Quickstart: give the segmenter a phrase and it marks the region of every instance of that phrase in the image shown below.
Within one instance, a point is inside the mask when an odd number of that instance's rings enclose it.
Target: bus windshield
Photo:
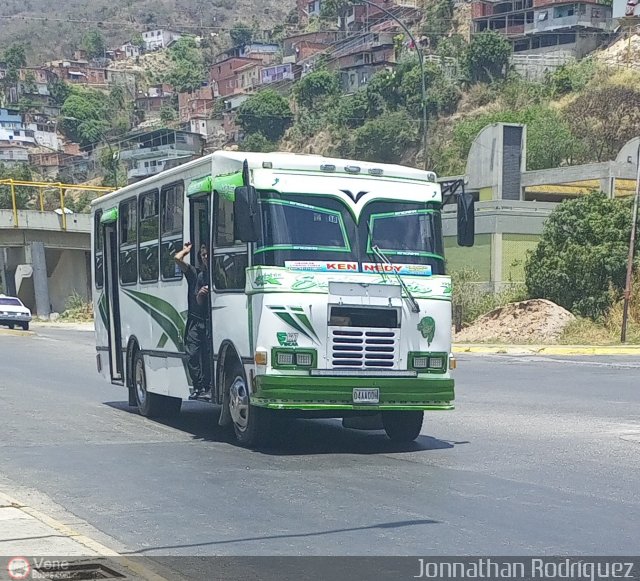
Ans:
[[[429,209],[417,209],[413,210],[384,213],[371,213],[369,219],[369,231],[367,252],[371,252],[373,246],[376,246],[387,255],[408,256],[442,256],[440,229],[436,223],[439,215],[437,211]]]
[[[255,259],[256,264],[284,266],[291,262],[302,261],[336,261],[363,264],[377,262],[372,249],[376,245],[393,263],[430,265],[434,274],[444,274],[444,263],[440,212],[433,204],[398,201],[372,201],[365,206],[357,222],[345,204],[338,199],[325,196],[298,194],[281,194],[274,192],[261,192],[262,237],[256,246]]]

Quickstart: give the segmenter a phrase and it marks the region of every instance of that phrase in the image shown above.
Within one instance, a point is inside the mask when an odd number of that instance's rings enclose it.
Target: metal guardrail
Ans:
[[[43,182],[37,182],[9,179],[0,180],[0,185],[9,186],[11,195],[14,228],[20,227],[16,193],[16,188],[21,187],[38,188],[39,206],[40,212],[45,212],[44,205],[44,196],[45,190],[58,189],[60,203],[62,230],[66,231],[67,227],[67,221],[65,209],[65,197],[67,190],[74,190],[94,192],[100,195],[114,191],[114,188],[97,186]]]

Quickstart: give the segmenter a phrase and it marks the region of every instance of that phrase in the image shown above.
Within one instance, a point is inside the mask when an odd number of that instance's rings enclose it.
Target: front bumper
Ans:
[[[275,409],[317,410],[355,410],[380,411],[403,410],[454,410],[454,380],[450,378],[394,377],[318,377],[295,375],[260,375],[255,378],[252,405]],[[379,388],[380,400],[378,404],[353,404],[353,388]]]
[[[5,325],[14,323],[22,323],[29,322],[33,319],[30,315],[22,314],[18,314],[14,315],[0,315],[0,325]]]

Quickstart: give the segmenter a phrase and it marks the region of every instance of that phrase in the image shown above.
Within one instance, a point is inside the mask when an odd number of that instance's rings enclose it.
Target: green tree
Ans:
[[[566,108],[564,115],[573,135],[583,143],[585,154],[584,161],[604,161],[614,159],[623,145],[634,137],[640,135],[640,89],[637,85],[605,84],[592,84],[584,91]]]
[[[436,0],[426,5],[425,12],[425,23],[422,27],[422,33],[429,41],[429,47],[433,50],[437,49],[440,42],[450,30],[452,25],[454,10],[453,0]]]
[[[164,77],[164,81],[173,86],[176,91],[181,92],[192,92],[200,88],[206,77],[206,71],[202,54],[198,49],[194,36],[186,36],[179,39],[169,50],[169,56],[171,63],[170,67]]]
[[[139,33],[135,33],[131,39],[131,41],[130,41],[133,46],[137,47],[141,50],[143,50],[145,46],[145,42],[143,36]]]
[[[170,124],[176,121],[178,117],[178,115],[175,109],[171,107],[167,106],[163,106],[160,112],[160,119],[163,124]]]
[[[539,105],[516,111],[505,111],[482,115],[457,122],[453,128],[453,136],[452,145],[457,149],[459,157],[462,162],[466,159],[473,141],[484,127],[497,122],[527,124],[527,169],[533,170],[555,167],[572,160],[578,151],[578,146],[566,122],[558,111],[545,105]]]
[[[305,76],[294,85],[293,93],[296,103],[302,108],[310,110],[313,109],[318,109],[329,100],[337,98],[340,93],[340,85],[338,77],[332,72],[323,69],[311,73]]]
[[[345,95],[339,101],[334,113],[334,122],[338,125],[353,129],[362,126],[367,120],[369,116],[369,97],[366,90],[362,89],[351,95]]]
[[[64,104],[64,103],[71,93],[71,88],[68,84],[63,81],[56,78],[48,85],[49,94],[53,100],[54,104],[60,106]]]
[[[21,68],[26,67],[27,63],[25,46],[22,44],[14,43],[4,51],[3,59],[8,69],[16,70]]]
[[[240,46],[244,46],[251,43],[253,38],[253,31],[251,27],[244,23],[235,23],[230,32],[232,42],[234,47]]]
[[[551,73],[547,75],[546,82],[550,87],[553,95],[558,96],[574,92],[582,91],[594,77],[598,70],[596,59],[583,59],[582,61],[564,64],[556,69]]]
[[[386,113],[369,121],[355,131],[354,140],[354,153],[357,159],[386,163],[398,163],[411,145],[415,144],[417,137],[417,124],[402,110]]]
[[[29,94],[36,94],[38,91],[35,76],[32,71],[28,71],[25,76],[22,86],[23,92]]]
[[[468,47],[468,44],[463,36],[459,34],[453,34],[450,36],[444,37],[438,42],[437,49],[437,55],[444,57],[452,57],[458,59],[463,55],[464,55]]]
[[[276,144],[268,139],[261,133],[252,133],[247,135],[243,141],[242,146],[243,150],[253,152],[261,152],[265,153],[274,151],[277,149]]]
[[[525,267],[525,278],[527,289],[531,297],[548,299],[579,315],[596,319],[605,313],[611,305],[610,287],[619,292],[624,288],[631,223],[631,210],[629,200],[609,199],[604,193],[591,193],[575,200],[565,201],[557,207],[546,221],[540,242],[532,254],[528,257]]]
[[[292,121],[292,114],[287,100],[274,90],[264,90],[252,96],[241,105],[238,112],[238,121],[246,134],[260,134],[269,141],[274,142],[280,140]]]
[[[105,57],[106,45],[105,41],[100,31],[96,29],[92,29],[85,33],[82,39],[82,48],[86,51],[87,55],[90,59]]]
[[[20,68],[25,67],[27,63],[25,49],[24,45],[18,44],[13,44],[3,52],[2,59],[6,66],[6,71],[4,77],[0,81],[0,85],[5,101],[9,89],[16,86],[19,80],[19,72]]]
[[[350,7],[354,2],[347,0],[323,0],[321,6],[320,19],[325,20],[334,21],[338,19],[340,20],[340,27],[344,30],[346,26],[345,17]]]
[[[126,175],[120,162],[118,151],[108,146],[100,148],[99,155],[100,164],[103,170],[103,176],[102,185],[105,186],[119,187],[126,183]]]
[[[112,116],[107,95],[95,90],[78,87],[73,87],[69,96],[65,101],[61,109],[61,117],[59,125],[60,131],[68,138],[85,146],[94,144],[106,138],[105,134],[110,130]]]
[[[0,162],[0,180],[11,179],[25,181],[32,181],[32,173],[30,169],[25,163],[14,167],[8,167]],[[14,189],[16,201],[16,207],[19,209],[26,209],[35,193],[34,188],[16,187]],[[10,185],[0,185],[0,209],[13,209],[13,204]]]
[[[392,71],[384,70],[377,72],[371,79],[367,85],[367,91],[371,109],[380,112],[385,108],[395,110],[400,104],[402,99],[399,93],[399,87],[402,77],[399,67]]]
[[[511,45],[502,34],[492,31],[486,31],[473,36],[465,55],[465,62],[469,79],[473,82],[491,82],[504,78],[507,74],[511,52]]]

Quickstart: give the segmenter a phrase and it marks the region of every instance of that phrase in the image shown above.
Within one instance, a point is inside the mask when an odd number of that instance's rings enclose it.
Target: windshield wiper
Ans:
[[[375,256],[379,259],[381,263],[386,264],[391,266],[391,272],[396,278],[406,294],[406,297],[411,307],[412,312],[417,313],[421,311],[418,303],[399,273],[396,272],[391,262],[387,257],[380,249],[377,245],[373,245],[372,250]]]

